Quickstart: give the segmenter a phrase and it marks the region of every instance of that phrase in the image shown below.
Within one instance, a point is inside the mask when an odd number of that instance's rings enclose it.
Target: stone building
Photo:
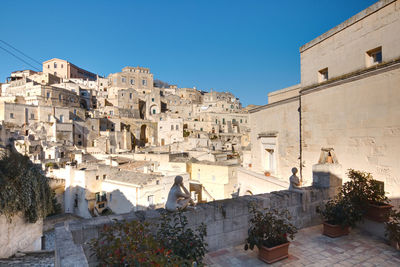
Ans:
[[[267,171],[279,177],[288,177],[290,168],[296,166],[300,169],[300,173],[305,184],[311,183],[313,165],[317,163],[322,150],[334,154],[344,173],[349,168],[371,172],[375,179],[383,181],[390,198],[400,198],[400,166],[398,154],[400,150],[400,95],[399,91],[400,75],[400,1],[390,0],[382,0],[301,47],[300,51],[301,63],[301,83],[269,94],[269,104],[250,110],[250,119],[252,150],[252,169],[258,171]]]
[[[89,80],[94,81],[97,79],[97,75],[93,73],[83,69],[65,60],[56,58],[53,58],[42,63],[43,70],[43,74],[47,74],[48,73],[52,74],[60,78],[66,79],[75,78],[80,78]]]
[[[137,67],[129,67],[129,66],[122,69],[122,72],[110,74],[108,77],[109,85],[111,87],[115,87],[123,89],[133,88],[142,94],[150,93],[153,88],[153,74],[151,74],[149,68]]]

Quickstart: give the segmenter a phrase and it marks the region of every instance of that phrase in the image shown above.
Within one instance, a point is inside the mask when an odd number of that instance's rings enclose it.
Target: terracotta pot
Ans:
[[[393,206],[388,204],[377,205],[369,203],[368,209],[366,214],[365,217],[371,220],[378,222],[387,222],[389,219],[390,212]]]
[[[390,240],[390,242],[391,246],[395,248],[396,250],[400,250],[400,245],[397,241],[393,240]]]
[[[270,176],[271,175],[270,172],[264,172],[265,177],[266,176]]]
[[[263,246],[259,249],[258,258],[263,261],[269,264],[283,259],[289,257],[288,250],[290,242],[288,242],[271,248],[268,248]]]
[[[349,227],[347,226],[343,228],[339,225],[333,225],[326,222],[324,222],[323,225],[323,234],[330,237],[334,238],[346,235],[350,234],[349,233]]]

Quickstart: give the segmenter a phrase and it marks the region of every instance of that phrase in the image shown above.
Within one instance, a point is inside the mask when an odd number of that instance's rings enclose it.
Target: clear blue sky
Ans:
[[[300,82],[300,66],[299,47],[376,2],[371,0],[316,0],[312,1],[226,0],[189,0],[93,1],[29,1],[1,0],[2,10],[0,17],[0,39],[4,40],[40,62],[55,57],[65,59],[81,67],[101,75],[118,72],[126,65],[149,67],[155,78],[183,87],[194,87],[204,90],[230,91],[240,98],[243,104],[266,104],[268,92],[286,87]],[[0,49],[0,81],[3,82],[12,71],[31,68]],[[10,50],[6,45],[0,43],[1,46]]]

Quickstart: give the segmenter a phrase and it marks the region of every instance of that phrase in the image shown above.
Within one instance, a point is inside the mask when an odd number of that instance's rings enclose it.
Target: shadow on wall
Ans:
[[[137,211],[155,209],[149,202],[149,206],[137,205],[139,201],[139,196],[137,195],[136,188],[128,187],[126,190],[122,189],[114,189],[111,191],[101,191],[101,187],[98,192],[93,192],[80,186],[71,186],[66,188],[64,195],[64,212],[76,215],[85,218],[91,218],[103,214],[104,210],[108,209],[115,214],[122,214]]]

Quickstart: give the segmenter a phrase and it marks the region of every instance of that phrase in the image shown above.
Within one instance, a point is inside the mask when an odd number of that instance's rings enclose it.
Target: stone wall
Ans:
[[[301,194],[285,190],[252,196],[248,196],[211,202],[203,204],[199,204],[195,210],[185,212],[191,227],[195,227],[203,222],[207,225],[207,235],[208,251],[214,251],[223,248],[243,244],[247,236],[249,215],[248,208],[249,203],[254,202],[260,207],[267,208],[276,208],[280,209],[287,208],[293,216],[294,223],[298,228],[302,228],[318,224],[322,221],[316,211],[316,207],[322,205],[330,196],[329,189],[317,189],[309,187],[304,189],[304,193],[306,201],[303,209]],[[142,211],[120,215],[114,215],[101,217],[80,221],[71,221],[56,225],[56,262],[59,266],[72,260],[78,265],[85,265],[87,262],[81,259],[85,258],[90,265],[95,265],[95,259],[83,256],[92,254],[88,247],[87,242],[94,238],[98,237],[99,231],[103,225],[112,223],[113,219],[130,221],[133,220],[140,220],[158,223],[160,218],[160,210],[153,210],[149,211]],[[70,250],[61,249],[68,242]]]
[[[0,215],[0,258],[6,258],[11,256],[18,251],[33,251],[41,249],[41,242],[43,223],[42,218],[35,223],[27,223],[24,217],[20,215],[13,216],[11,223],[4,215]]]

